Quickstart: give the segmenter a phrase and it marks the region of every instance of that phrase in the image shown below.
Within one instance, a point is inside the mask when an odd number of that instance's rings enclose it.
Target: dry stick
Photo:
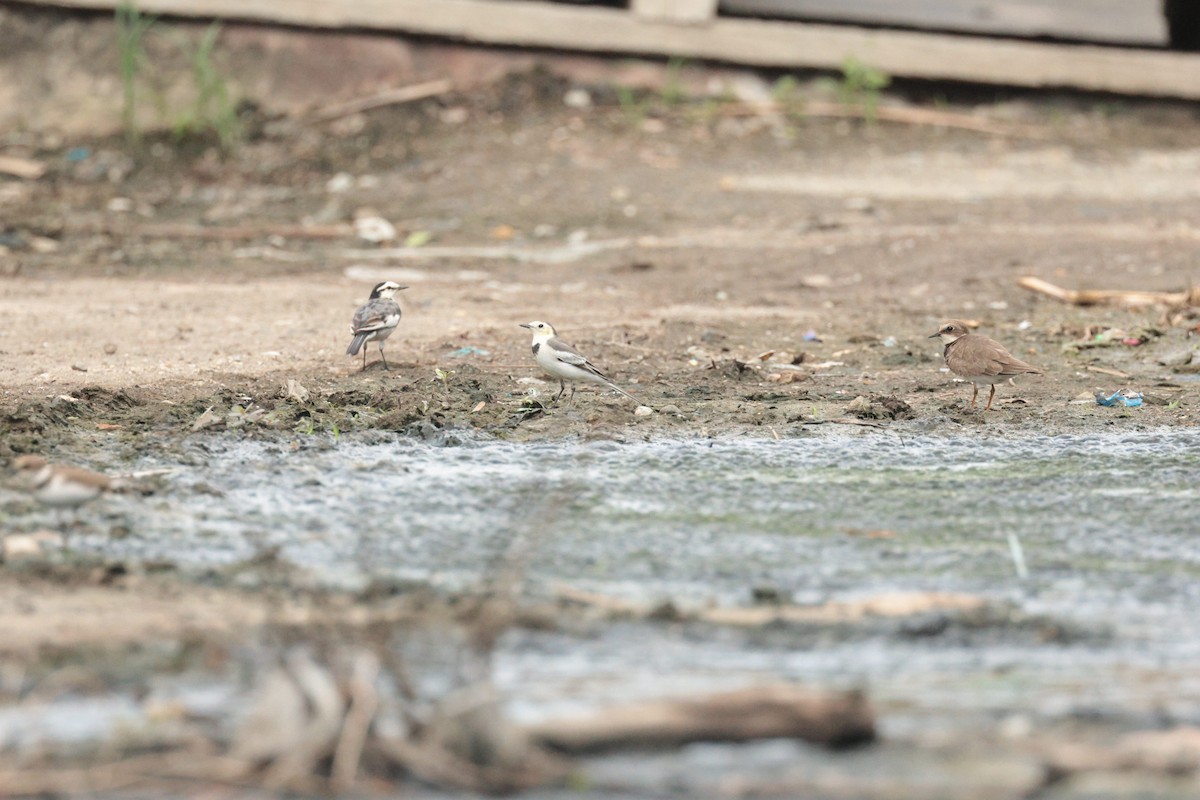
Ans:
[[[29,770],[0,770],[0,791],[6,792],[3,796],[16,796],[49,794],[64,795],[100,791],[114,791],[137,784],[144,784],[154,771],[170,767],[178,755],[186,755],[191,761],[208,759],[193,752],[182,751],[141,755],[83,769],[56,769],[45,767]]]
[[[0,156],[0,174],[7,174],[21,179],[35,180],[43,175],[47,169],[45,163],[39,161],[11,156]]]
[[[311,124],[328,121],[387,106],[401,104],[447,93],[453,90],[453,82],[448,79],[438,79],[423,83],[397,88],[388,89],[368,96],[340,103],[332,104],[316,110],[304,123]]]
[[[1103,374],[1123,379],[1127,379],[1132,376],[1130,374],[1113,369],[1091,365],[1087,365],[1085,369],[1090,372]]]
[[[100,233],[118,236],[128,236],[152,239],[162,238],[231,241],[255,240],[278,236],[289,239],[329,240],[355,236],[355,231],[351,225],[332,225],[310,226],[283,224],[276,225],[210,226],[168,223],[148,225],[120,226],[106,224],[71,226],[71,233]]]
[[[1049,296],[1066,303],[1083,306],[1100,305],[1115,305],[1133,308],[1154,305],[1178,306],[1200,304],[1200,285],[1185,291],[1173,292],[1130,290],[1073,290],[1064,288],[1032,276],[1023,276],[1016,282],[1024,289]]]
[[[313,774],[315,764],[334,750],[342,722],[344,709],[340,691],[330,673],[307,654],[300,652],[288,655],[286,666],[289,675],[303,695],[310,712],[300,737],[287,752],[282,753],[274,760],[264,776],[264,788],[278,790],[290,788],[298,780],[305,780]]]
[[[868,421],[849,418],[837,418],[833,419],[809,420],[801,421],[805,425],[838,424],[870,427],[888,430],[888,426],[878,423]]]
[[[857,106],[820,102],[805,102],[797,104],[796,113],[801,116],[865,119],[869,118],[905,124],[955,128],[999,136],[1016,136],[1028,138],[1044,138],[1046,133],[1031,128],[1001,127],[965,114],[916,108],[905,108],[885,106],[876,108],[871,112]],[[764,104],[742,103],[723,106],[722,111],[734,115],[781,113],[788,109],[785,105],[773,102]]]
[[[343,722],[341,734],[334,752],[332,767],[332,788],[337,793],[347,792],[354,786],[362,754],[373,718],[379,705],[379,701],[374,685],[380,671],[380,662],[370,651],[361,651],[355,659],[350,684],[350,707]]]
[[[565,752],[578,753],[617,748],[638,748],[672,746],[698,741],[746,741],[769,738],[797,738],[829,746],[842,746],[870,741],[875,738],[874,715],[865,697],[860,692],[816,692],[789,685],[761,686],[703,697],[660,701],[607,709],[588,715],[546,721],[529,726],[526,731],[536,741]]]
[[[761,627],[780,623],[797,624],[830,624],[857,620],[869,617],[899,617],[934,611],[973,612],[987,605],[983,598],[970,594],[935,592],[892,592],[853,601],[832,601],[814,606],[771,606],[706,608],[690,614],[684,614],[685,618],[720,626],[745,627]],[[610,615],[646,618],[655,611],[652,607],[565,585],[555,586],[555,593],[561,599],[598,609]]]

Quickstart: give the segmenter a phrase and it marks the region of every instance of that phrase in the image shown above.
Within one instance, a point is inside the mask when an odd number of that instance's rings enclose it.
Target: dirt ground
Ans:
[[[296,380],[310,393],[296,413],[328,418],[342,430],[419,422],[474,426],[508,436],[720,434],[770,426],[777,436],[806,416],[835,417],[858,395],[897,396],[926,424],[1062,430],[1111,425],[1122,413],[1070,400],[1095,389],[1137,388],[1151,397],[1130,423],[1194,424],[1192,343],[1185,325],[1167,326],[1160,309],[1074,308],[1024,292],[1015,279],[1031,274],[1071,288],[1179,290],[1194,276],[1198,197],[1186,179],[1197,151],[1179,147],[1180,131],[1197,125],[1191,109],[1139,105],[1106,114],[1077,99],[1020,103],[1027,135],[997,136],[927,127],[768,117],[693,119],[695,111],[672,109],[636,122],[621,108],[564,109],[565,82],[539,75],[515,77],[486,92],[371,113],[353,136],[297,128],[247,143],[229,159],[182,156],[159,142],[117,182],[87,174],[89,163],[125,162],[118,140],[91,141],[88,158],[72,167],[61,152],[39,153],[53,168],[42,181],[5,184],[6,270],[0,293],[6,324],[0,335],[8,454],[62,431],[91,438],[130,435],[132,426],[183,435],[206,407],[221,413],[246,398],[266,410],[287,404],[283,387]],[[588,392],[570,409],[516,424],[513,414],[531,388],[544,397],[520,322],[544,318],[659,414],[635,418],[633,404]],[[926,337],[951,317],[967,318],[1047,373],[1018,390],[1000,387],[996,413],[983,417],[959,409],[967,390],[941,371],[940,346]],[[388,344],[390,373],[343,356],[350,316],[375,280],[406,282],[403,322]],[[368,212],[391,220],[401,241],[373,248],[353,235],[351,219]],[[1101,348],[1088,338],[1113,328],[1127,333]],[[412,235],[432,240],[418,249],[397,246]]]
[[[0,459],[31,451],[116,470],[150,438],[182,441],[231,427],[285,441],[320,431],[475,429],[507,439],[795,436],[808,424],[850,419],[910,431],[1018,436],[1195,425],[1200,420],[1198,320],[1152,308],[1075,307],[1029,293],[1015,282],[1029,274],[1069,288],[1181,290],[1197,279],[1200,207],[1200,114],[1194,106],[1050,94],[984,97],[955,87],[903,86],[884,103],[899,109],[944,93],[941,110],[989,130],[803,115],[701,96],[681,102],[663,88],[625,93],[606,80],[578,81],[579,70],[527,69],[528,54],[511,54],[517,72],[481,86],[316,124],[259,109],[243,117],[251,136],[225,157],[208,140],[177,147],[168,134],[154,133],[134,156],[118,134],[93,137],[13,130],[0,139],[0,153],[42,160],[48,171],[40,180],[0,179]],[[46,574],[13,569],[0,576],[0,614],[28,622],[6,629],[2,649],[9,655],[91,644],[112,619],[132,620],[119,636],[133,642],[156,632],[185,636],[259,624],[273,606],[272,598],[139,580],[88,569]],[[940,343],[927,337],[947,318],[965,318],[1046,373],[1016,386],[1000,385],[991,414],[965,408],[971,390],[943,370]],[[547,320],[651,410],[589,386],[569,405],[548,402],[558,387],[538,376],[521,322]],[[345,356],[350,317],[376,280],[406,283],[401,326],[387,344],[390,372]],[[733,75],[745,94],[769,96],[772,77],[693,67],[685,72],[688,87]],[[369,243],[356,235],[355,220],[375,215],[395,225],[392,241]],[[1101,408],[1091,395],[1128,387],[1146,396],[1140,409]],[[829,93],[816,81],[801,90],[814,103]],[[214,424],[192,431],[207,409]]]

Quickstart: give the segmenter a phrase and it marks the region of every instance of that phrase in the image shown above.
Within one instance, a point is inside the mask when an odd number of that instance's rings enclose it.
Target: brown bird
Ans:
[[[971,333],[965,323],[959,320],[950,320],[928,338],[940,338],[944,344],[944,359],[950,371],[973,384],[971,408],[975,407],[979,384],[990,384],[991,388],[985,412],[989,411],[995,392],[995,385],[1023,374],[1042,374],[1040,370],[1016,358],[999,343],[985,336]]]
[[[33,496],[42,504],[57,509],[76,508],[96,498],[102,493],[124,488],[124,481],[106,475],[79,467],[50,463],[40,455],[27,454],[14,459],[13,466],[24,479]]]

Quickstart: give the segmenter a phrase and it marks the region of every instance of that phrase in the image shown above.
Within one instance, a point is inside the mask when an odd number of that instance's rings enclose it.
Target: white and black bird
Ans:
[[[546,373],[559,380],[561,390],[555,399],[560,399],[565,392],[566,382],[571,382],[572,386],[571,398],[573,399],[577,381],[584,381],[605,386],[636,402],[636,398],[616,385],[603,373],[575,348],[558,338],[554,326],[540,320],[519,325],[532,331],[532,351],[537,363]]]
[[[391,335],[401,319],[401,308],[394,299],[395,292],[408,288],[391,281],[382,281],[374,287],[367,302],[356,311],[352,320],[352,331],[353,337],[347,350],[347,356],[354,356],[363,348],[363,371],[367,365],[367,352],[364,346],[368,343],[374,341],[378,342],[384,370],[389,369],[384,354],[383,342]]]

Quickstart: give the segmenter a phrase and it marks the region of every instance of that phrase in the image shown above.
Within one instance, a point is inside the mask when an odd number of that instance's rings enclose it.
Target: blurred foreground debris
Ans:
[[[828,691],[777,683],[678,699],[655,698],[564,718],[545,718],[523,725],[509,717],[506,699],[491,679],[496,640],[515,624],[553,625],[570,611],[560,603],[542,608],[536,621],[503,590],[442,603],[426,600],[352,622],[339,617],[305,618],[258,628],[251,669],[247,683],[229,687],[226,702],[205,708],[162,697],[144,705],[113,695],[120,714],[101,751],[63,749],[51,739],[26,752],[0,748],[0,796],[80,793],[131,788],[171,790],[182,781],[306,794],[340,794],[419,783],[447,791],[492,794],[571,784],[587,766],[571,756],[619,748],[660,750],[698,741],[740,742],[765,738],[794,738],[831,749],[870,742],[875,739],[875,715],[862,692]],[[929,607],[929,598],[881,597],[839,606],[834,616],[900,612]],[[34,684],[8,712],[36,715],[48,707],[45,688]],[[229,653],[229,640],[212,640],[213,653]]]
[[[358,647],[333,653],[329,664],[317,660],[307,649],[295,648],[259,684],[253,707],[235,736],[229,756],[244,764],[242,779],[257,778],[265,788],[302,790],[317,779],[339,792],[352,788],[363,763],[370,763],[373,773],[402,773],[434,786],[481,792],[508,792],[561,781],[567,775],[568,763],[532,744],[522,730],[504,716],[500,695],[486,679],[454,690],[430,704],[418,700],[398,659],[382,659],[369,649]]]
[[[673,606],[652,607],[569,586],[557,586],[555,592],[562,600],[598,609],[612,615],[639,618],[669,618],[690,620],[717,625],[741,627],[758,627],[781,624],[829,624],[853,621],[869,617],[903,617],[932,612],[976,612],[985,609],[988,601],[976,595],[944,592],[888,592],[863,598],[810,605],[785,604],[749,607],[726,607],[704,608],[691,612],[683,612]]]
[[[659,748],[697,741],[741,741],[772,738],[796,738],[831,747],[844,747],[869,742],[875,739],[874,715],[862,692],[816,692],[789,685],[769,685],[703,697],[646,703],[599,711],[591,715],[546,721],[528,728],[531,738],[561,751],[580,753],[617,748]]]

